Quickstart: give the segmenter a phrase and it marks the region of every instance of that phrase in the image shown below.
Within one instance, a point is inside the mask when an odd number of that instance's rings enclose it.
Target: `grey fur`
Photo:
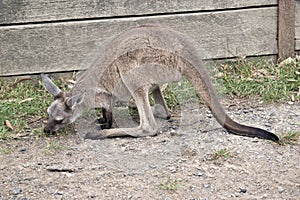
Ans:
[[[98,57],[93,64],[79,79],[71,91],[62,95],[52,103],[48,109],[49,119],[58,119],[63,118],[62,124],[73,122],[77,117],[81,115],[84,106],[92,108],[93,107],[103,107],[109,129],[111,125],[111,115],[115,100],[129,96],[133,97],[137,106],[140,118],[140,126],[133,128],[121,128],[101,130],[95,133],[86,134],[86,138],[93,139],[100,139],[121,136],[128,136],[139,137],[155,135],[157,128],[152,109],[151,109],[148,96],[149,91],[153,90],[155,103],[165,110],[165,116],[169,117],[169,112],[158,85],[168,82],[173,82],[180,81],[183,76],[187,77],[194,87],[196,91],[204,100],[219,123],[230,132],[239,135],[254,137],[258,137],[278,141],[278,137],[273,134],[261,129],[242,125],[234,121],[227,115],[220,102],[209,75],[201,59],[200,54],[195,42],[186,36],[167,27],[152,25],[146,25],[125,31],[105,43],[102,49],[99,50]],[[81,94],[86,93],[83,103],[77,104],[71,112],[65,108],[69,101],[76,96]],[[45,77],[47,90],[55,96],[60,91]],[[58,130],[61,124],[55,125],[49,122],[45,130],[51,132]]]

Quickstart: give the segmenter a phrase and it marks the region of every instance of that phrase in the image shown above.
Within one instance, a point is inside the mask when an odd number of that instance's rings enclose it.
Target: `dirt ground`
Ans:
[[[165,200],[190,199],[300,199],[300,144],[282,146],[272,142],[253,138],[240,137],[229,134],[220,127],[205,106],[199,108],[188,108],[185,112],[185,120],[176,115],[171,121],[165,123],[162,133],[155,137],[137,138],[117,138],[97,141],[83,140],[80,134],[72,134],[60,136],[54,136],[38,139],[17,140],[0,144],[1,148],[13,148],[12,152],[7,154],[0,154],[0,172],[1,176],[0,185],[0,199],[100,199],[161,199]],[[300,103],[267,104],[258,104],[255,100],[232,100],[225,104],[226,109],[231,117],[242,123],[263,128],[276,133],[282,133],[300,130]],[[213,154],[222,149],[227,149],[231,155],[227,158],[212,160]]]

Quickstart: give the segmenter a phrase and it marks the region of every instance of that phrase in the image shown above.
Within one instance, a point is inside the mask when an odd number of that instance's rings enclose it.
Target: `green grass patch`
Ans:
[[[280,139],[279,142],[280,145],[294,145],[298,144],[298,143],[300,136],[300,132],[290,132],[279,136]]]
[[[159,189],[171,191],[175,191],[177,190],[179,186],[178,187],[178,183],[177,179],[174,179],[174,180],[170,178],[169,178],[164,182],[159,184],[158,187]]]
[[[45,149],[45,154],[50,155],[55,155],[56,153],[61,151],[65,149],[65,147],[58,141],[51,141],[47,146],[46,151]]]
[[[180,104],[185,104],[195,102],[201,102],[201,98],[199,98],[199,96],[196,92],[189,80],[185,79],[178,83],[170,83],[163,92],[163,94],[167,104],[171,110],[173,109],[177,109]]]
[[[223,91],[225,94],[229,94],[240,97],[253,96],[258,96],[262,97],[264,101],[271,102],[285,100],[291,100],[296,101],[300,99],[300,61],[293,59],[289,62],[284,63],[277,65],[270,61],[261,59],[256,59],[254,60],[244,61],[240,62],[236,61],[227,62],[223,64],[217,66],[219,71],[218,78],[219,82],[223,87]]]
[[[225,159],[225,160],[229,158],[230,156],[231,158],[231,152],[227,149],[221,149],[216,151],[212,154],[211,159],[212,160],[214,161],[220,159]]]
[[[7,148],[1,148],[0,146],[0,153],[4,155],[7,155],[11,153],[11,149]]]

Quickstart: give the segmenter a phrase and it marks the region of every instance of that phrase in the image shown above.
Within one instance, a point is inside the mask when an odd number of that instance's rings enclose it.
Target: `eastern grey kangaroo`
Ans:
[[[47,90],[54,96],[54,100],[47,110],[49,117],[48,122],[45,128],[45,132],[54,132],[67,124],[74,122],[82,113],[88,102],[94,100],[97,106],[102,107],[103,111],[103,116],[107,129],[100,130],[96,132],[86,134],[85,138],[92,139],[101,139],[122,136],[142,137],[155,135],[157,131],[157,127],[153,112],[150,106],[148,94],[151,89],[156,105],[165,111],[165,119],[170,116],[167,106],[160,90],[159,85],[164,83],[180,81],[183,76],[187,78],[193,85],[197,93],[201,96],[208,106],[216,120],[229,132],[241,136],[256,137],[276,141],[280,140],[276,135],[265,130],[258,128],[242,125],[232,120],[226,113],[221,105],[208,72],[203,64],[194,42],[183,34],[175,31],[169,28],[156,25],[145,25],[122,32],[107,43],[94,62],[79,78],[73,88],[68,92],[63,92],[45,75],[41,76]],[[114,128],[110,129],[112,125],[112,110],[116,99],[122,97],[125,93],[130,95],[134,98],[140,118],[140,123],[138,127],[132,128]]]

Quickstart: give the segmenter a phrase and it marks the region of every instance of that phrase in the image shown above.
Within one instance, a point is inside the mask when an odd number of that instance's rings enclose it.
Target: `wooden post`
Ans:
[[[294,56],[295,52],[295,0],[278,0],[278,58],[279,60],[283,60],[286,58]]]

